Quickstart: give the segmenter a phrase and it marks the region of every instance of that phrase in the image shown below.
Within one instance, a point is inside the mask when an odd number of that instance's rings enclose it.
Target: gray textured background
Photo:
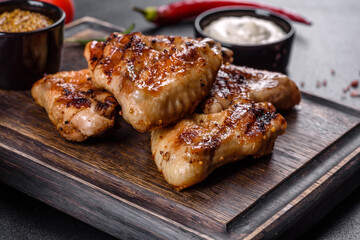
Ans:
[[[268,0],[267,4],[279,6],[302,13],[314,23],[311,27],[295,24],[297,32],[288,71],[289,76],[299,85],[303,84],[302,90],[360,109],[360,97],[356,98],[350,97],[349,93],[343,93],[343,89],[354,79],[360,79],[360,0],[341,0],[302,1]],[[112,237],[46,205],[0,183],[0,239],[112,239]],[[150,5],[158,5],[171,1],[162,1],[150,0],[146,1],[134,0],[75,0],[76,8],[76,18],[91,16],[125,27],[135,23],[135,30],[150,34],[156,34],[193,35],[192,23],[181,24],[157,29],[152,24],[148,23],[137,13],[131,11],[129,6],[136,5],[144,7]],[[327,240],[350,239],[360,239],[360,189],[358,189],[319,223],[310,230],[302,239],[322,239]],[[318,87],[317,82],[326,80],[327,85]],[[331,75],[331,70],[335,70],[335,75]]]

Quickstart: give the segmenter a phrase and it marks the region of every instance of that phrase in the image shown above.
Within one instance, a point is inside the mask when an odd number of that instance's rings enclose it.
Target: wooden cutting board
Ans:
[[[0,91],[0,180],[52,206],[117,237],[141,239],[252,239],[284,237],[293,238],[306,230],[360,184],[360,112],[356,110],[304,93],[301,104],[291,111],[282,113],[288,122],[287,133],[277,139],[272,155],[256,159],[249,158],[240,162],[221,167],[202,183],[180,192],[175,191],[166,183],[153,162],[150,150],[150,135],[139,133],[121,119],[118,126],[106,135],[81,143],[70,143],[61,138],[48,118],[44,110],[35,104],[28,91]],[[85,18],[68,25],[65,37],[100,37],[114,31],[120,31],[124,29],[90,18]],[[67,43],[64,48],[62,70],[75,70],[85,68],[86,63],[82,55],[83,47]]]

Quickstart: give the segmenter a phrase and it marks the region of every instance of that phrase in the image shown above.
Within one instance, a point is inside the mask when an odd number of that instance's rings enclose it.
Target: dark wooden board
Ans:
[[[117,237],[142,239],[165,238],[175,239],[194,238],[217,239],[238,238],[251,239],[297,236],[313,224],[336,204],[360,184],[360,115],[359,111],[304,93],[301,104],[291,111],[283,113],[288,123],[287,133],[277,139],[273,153],[263,158],[255,159],[250,158],[218,169],[202,183],[180,192],[176,192],[166,183],[153,162],[150,151],[150,135],[138,133],[129,125],[120,119],[118,128],[113,129],[104,136],[81,143],[70,143],[61,138],[49,120],[44,110],[35,104],[28,91],[0,91],[0,180],[40,200]],[[65,36],[70,37],[101,36],[113,31],[119,31],[123,29],[87,17],[67,27]],[[65,44],[63,55],[62,70],[75,70],[85,68],[87,64],[82,56],[83,48],[72,44]]]

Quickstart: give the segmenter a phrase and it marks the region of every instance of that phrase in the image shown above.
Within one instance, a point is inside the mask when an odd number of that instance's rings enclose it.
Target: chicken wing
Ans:
[[[213,170],[222,165],[239,160],[248,156],[258,157],[271,153],[277,136],[284,133],[287,126],[285,119],[278,113],[272,103],[279,108],[285,110],[290,108],[299,103],[300,99],[300,93],[296,85],[285,75],[278,73],[258,70],[227,64],[221,66],[209,95],[200,106],[199,113],[180,121],[176,125],[161,129],[157,129],[152,132],[151,145],[153,157],[158,168],[163,174],[167,182],[177,189],[183,189],[204,180]]]
[[[200,182],[206,178],[214,169],[228,163],[236,161],[248,156],[259,157],[270,153],[272,149],[277,136],[283,134],[287,126],[285,119],[279,114],[274,112],[276,111],[272,104],[264,102],[260,103],[254,103],[247,100],[236,100],[233,104],[225,110],[217,113],[203,114],[195,114],[191,117],[180,121],[175,126],[159,129],[152,132],[151,145],[153,156],[158,169],[162,172],[167,182],[175,187],[175,189],[180,190]]]
[[[212,86],[209,96],[204,100],[204,113],[211,113],[218,112],[227,108],[235,98],[248,99],[257,102],[270,102],[275,106],[277,110],[286,110],[290,109],[299,103],[301,98],[297,85],[285,75],[277,72],[271,72],[263,70],[258,70],[246,67],[242,67],[229,64],[226,64],[221,66],[216,78],[215,82]]]
[[[112,33],[105,42],[91,42],[87,44],[84,54],[87,59],[92,78],[96,86],[103,88],[113,93],[118,102],[121,106],[124,119],[140,132],[148,131],[171,124],[193,112],[198,104],[208,93],[222,62],[221,45],[210,39],[196,39],[184,37],[162,36],[145,36],[140,33],[135,33],[124,35],[117,33]]]
[[[100,90],[93,85],[88,70],[79,71],[61,72],[52,75],[48,75],[36,82],[31,89],[31,93],[37,104],[45,108],[48,114],[50,119],[62,136],[67,140],[79,142],[86,140],[88,137],[100,134],[114,125],[114,120],[117,103],[112,94],[104,90]]]

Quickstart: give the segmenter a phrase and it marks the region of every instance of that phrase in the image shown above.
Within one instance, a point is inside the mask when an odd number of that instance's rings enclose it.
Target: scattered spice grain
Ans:
[[[360,97],[360,92],[358,91],[354,91],[356,90],[352,91],[351,90],[350,95],[352,97]]]
[[[359,84],[359,80],[353,80],[350,85],[352,86],[350,87],[357,88]]]

